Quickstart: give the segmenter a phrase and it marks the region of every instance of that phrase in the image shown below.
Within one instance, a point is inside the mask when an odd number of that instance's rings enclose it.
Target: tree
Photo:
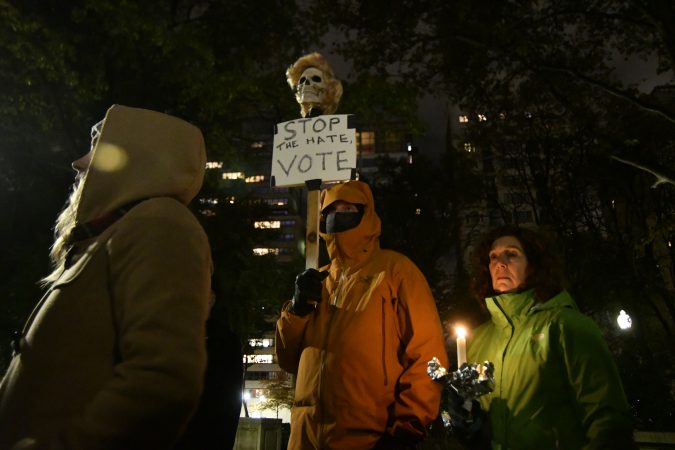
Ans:
[[[282,371],[276,372],[277,376],[273,379],[263,381],[263,385],[267,391],[266,400],[260,403],[260,409],[266,409],[275,410],[278,415],[279,408],[290,410],[293,406],[294,402],[294,387],[292,384],[291,377],[292,376],[285,372]]]

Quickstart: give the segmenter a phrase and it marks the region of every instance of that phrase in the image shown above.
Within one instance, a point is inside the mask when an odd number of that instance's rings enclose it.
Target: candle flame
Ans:
[[[467,334],[467,331],[465,327],[461,325],[457,325],[456,327],[455,325],[455,333],[458,338],[465,338]]]

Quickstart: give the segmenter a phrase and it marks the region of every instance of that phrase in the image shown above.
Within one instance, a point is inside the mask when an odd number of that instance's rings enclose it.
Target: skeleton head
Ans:
[[[337,109],[342,93],[342,84],[335,76],[331,67],[322,55],[316,52],[302,56],[286,70],[287,82],[294,92],[296,100],[300,105],[300,110],[302,117],[306,117],[314,112],[321,114],[333,114]]]
[[[320,70],[314,67],[310,67],[303,71],[297,84],[296,97],[298,103],[303,103],[315,105],[320,105],[324,100],[326,90],[324,73]]]

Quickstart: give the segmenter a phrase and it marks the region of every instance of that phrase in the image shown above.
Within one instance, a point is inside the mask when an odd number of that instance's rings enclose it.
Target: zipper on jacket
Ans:
[[[338,280],[333,299],[329,299],[328,312],[328,321],[326,325],[325,333],[323,339],[322,353],[319,376],[318,399],[319,414],[321,421],[319,426],[317,440],[320,448],[323,448],[322,437],[323,439],[324,423],[324,409],[325,411],[323,394],[324,382],[324,376],[328,342],[329,337],[332,326],[335,305],[337,304],[338,298],[341,293],[345,278],[345,271],[342,269]]]
[[[504,377],[506,354],[514,335],[515,326],[510,317],[506,313],[498,301],[497,297],[493,297],[493,301],[506,319],[510,327],[510,334],[501,355],[501,370],[499,375],[500,379],[499,383],[500,389],[500,398],[503,394],[502,387],[503,383],[501,381]],[[507,418],[507,414],[506,409],[503,409],[501,422],[503,427],[502,431],[505,442],[509,442]]]

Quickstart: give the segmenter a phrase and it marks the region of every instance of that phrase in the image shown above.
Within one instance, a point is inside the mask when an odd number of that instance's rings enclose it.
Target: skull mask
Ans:
[[[296,96],[298,103],[305,104],[319,105],[323,103],[326,91],[325,84],[325,78],[322,71],[313,67],[309,67],[302,73],[297,85]]]

